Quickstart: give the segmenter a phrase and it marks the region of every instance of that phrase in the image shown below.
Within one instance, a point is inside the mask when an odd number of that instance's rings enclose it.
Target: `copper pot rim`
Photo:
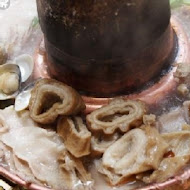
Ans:
[[[161,81],[145,91],[140,94],[130,96],[124,96],[124,98],[140,99],[146,102],[146,99],[142,99],[144,95],[147,99],[147,104],[154,103],[155,99],[154,97],[154,101],[148,101],[149,98],[150,100],[150,96],[155,96],[155,94],[162,92],[163,93],[166,89],[170,89],[165,94],[164,92],[164,96],[172,89],[176,86],[176,83],[174,79],[173,74],[177,68],[174,66],[171,72],[167,75],[163,77]],[[175,61],[180,63],[181,62],[187,62],[187,61],[190,57],[188,53],[189,49],[187,41],[187,37],[184,32],[180,25],[180,21],[175,17],[173,16],[171,20],[171,24],[177,35],[179,40],[179,45],[180,49],[179,50]],[[17,184],[32,190],[48,190],[52,189],[50,188],[32,183],[28,183],[28,182],[9,171],[5,168],[1,166],[0,167],[0,174],[11,181]],[[149,185],[145,187],[138,188],[138,190],[147,190],[164,189],[169,186],[182,183],[190,178],[190,169],[188,169],[180,175],[174,177],[170,179],[163,183],[161,183]],[[35,61],[36,66],[35,67],[34,78],[38,78],[40,77],[47,78],[49,77],[46,64],[44,64],[44,47],[43,44],[36,54],[35,57],[36,63]],[[87,107],[87,112],[89,112],[93,110],[98,108],[107,103],[112,99],[108,98],[99,98],[87,97],[83,96],[84,100],[86,101]],[[161,94],[155,98],[160,99],[162,98]]]

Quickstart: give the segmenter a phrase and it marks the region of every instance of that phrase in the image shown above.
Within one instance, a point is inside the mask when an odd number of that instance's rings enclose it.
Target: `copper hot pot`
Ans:
[[[90,111],[106,103],[110,98],[99,98],[117,95],[129,94],[145,85],[148,81],[152,81],[161,73],[164,68],[168,68],[174,59],[180,62],[185,62],[190,60],[190,51],[188,38],[179,20],[173,17],[170,25],[170,15],[169,0],[163,0],[88,0],[37,0],[40,23],[44,34],[46,50],[38,49],[35,58],[36,65],[34,75],[44,77],[51,76],[67,83],[79,90],[87,96],[83,96]],[[189,189],[190,185],[190,171],[188,167],[183,173],[163,183],[150,185],[150,186],[140,188],[139,190],[165,189]],[[141,92],[140,99],[147,97],[145,102],[152,100],[158,99],[158,91],[164,93],[168,87],[173,88],[173,74],[171,71],[167,76],[163,77],[159,82],[152,87]],[[49,188],[39,186],[35,184],[29,184],[4,168],[0,166],[0,174],[16,183],[20,184],[28,189],[39,190],[49,190]],[[48,74],[46,71],[48,63]],[[96,96],[98,97],[91,97],[87,95]],[[92,99],[93,105],[90,104]]]
[[[46,51],[48,56],[48,62],[47,60],[49,74],[53,77],[70,85],[84,94],[96,97],[110,97],[117,95],[130,94],[143,86],[149,81],[158,77],[162,70],[168,66],[173,57],[176,44],[174,33],[170,23],[170,9],[169,0],[161,0],[157,1],[153,0],[95,0],[55,0],[37,0],[37,4],[41,28],[44,34]]]

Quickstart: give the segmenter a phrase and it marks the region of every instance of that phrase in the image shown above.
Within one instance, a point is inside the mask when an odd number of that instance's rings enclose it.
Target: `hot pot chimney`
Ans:
[[[128,94],[140,88],[149,81],[158,77],[164,67],[167,67],[171,61],[175,46],[174,33],[170,23],[170,9],[169,0],[76,0],[37,0],[38,10],[41,28],[44,34],[46,51],[48,56],[48,67],[50,75],[55,78],[68,84],[87,95],[101,97],[108,97],[116,95]]]

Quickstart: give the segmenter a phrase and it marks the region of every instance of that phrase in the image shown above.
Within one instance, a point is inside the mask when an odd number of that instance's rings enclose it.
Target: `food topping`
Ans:
[[[143,121],[144,125],[149,126],[155,126],[156,124],[156,116],[152,114],[148,115],[144,115],[143,117]]]
[[[100,156],[105,152],[108,147],[109,147],[120,138],[121,135],[119,133],[115,133],[112,135],[107,135],[100,133],[93,135],[91,139],[91,147],[92,155],[95,156]]]
[[[90,173],[88,172],[84,166],[84,165],[81,160],[77,159],[71,155],[67,152],[63,152],[59,158],[60,167],[66,179],[68,180],[64,181],[64,183],[66,183],[69,189],[86,189],[86,187],[89,189],[91,189],[94,183]]]
[[[4,73],[4,74],[0,76],[0,88],[4,94],[5,94],[9,95],[15,93],[19,88],[19,76],[15,73]]]
[[[166,142],[169,146],[169,150],[173,152],[176,155],[174,156],[179,156],[190,155],[190,131],[180,131],[182,132],[177,132],[173,133],[163,134],[162,136]]]
[[[190,156],[181,156],[179,157],[173,157],[164,159],[161,163],[158,169],[153,172],[152,175],[143,178],[143,181],[148,184],[151,183],[159,183],[164,182],[168,179],[172,177],[178,173],[184,166],[185,165],[189,162],[190,158]]]
[[[71,154],[78,158],[84,156],[89,155],[90,153],[90,148],[91,134],[86,127],[86,126],[83,121],[82,118],[78,117],[69,118],[65,117],[61,117],[58,122],[57,127],[57,133],[63,138],[65,146]]]
[[[162,182],[166,181],[168,178],[172,177],[178,173],[190,160],[190,132],[188,131],[181,131],[183,132],[179,132],[164,134],[162,136],[165,141],[169,146],[168,147],[168,151],[173,153],[174,157],[164,158],[162,161],[158,169],[153,172],[150,176],[146,177],[144,177],[143,181],[147,183]]]
[[[186,84],[180,84],[177,88],[177,90],[180,95],[187,96],[189,94],[189,90]]]
[[[29,117],[29,111],[24,111],[20,113],[16,113],[13,107],[9,107],[4,110],[0,110],[0,136],[1,164],[7,165],[11,172],[31,183],[31,182],[43,185],[43,184],[47,184],[55,189],[61,189],[68,188],[61,182],[66,180],[63,176],[59,167],[58,157],[65,149],[64,145],[59,137],[56,133],[42,128]]]
[[[29,183],[35,183],[40,185],[44,185],[56,190],[61,189],[70,189],[75,190],[96,188],[96,180],[93,179],[94,175],[92,168],[94,168],[100,179],[106,183],[106,179],[113,186],[119,185],[127,183],[133,179],[138,187],[138,183],[156,183],[163,182],[177,174],[182,170],[184,166],[190,162],[190,101],[185,101],[182,107],[174,108],[168,112],[160,116],[152,114],[147,112],[145,104],[141,101],[127,100],[117,98],[101,108],[94,111],[86,116],[84,113],[85,105],[81,96],[73,89],[65,84],[52,79],[41,79],[32,83],[24,88],[15,99],[15,105],[14,110],[12,106],[0,111],[0,165],[6,166],[11,172]],[[0,67],[0,97],[4,94],[8,96],[18,90],[21,81],[19,66],[12,64],[7,64]],[[29,112],[27,109],[29,104]],[[103,174],[103,178],[99,175]]]
[[[29,107],[30,113],[30,115],[34,121],[35,121],[42,124],[46,124],[53,123],[59,115],[70,116],[68,115],[73,115],[77,114],[85,109],[85,106],[83,101],[81,97],[75,90],[68,86],[62,83],[52,79],[42,79],[36,83],[31,93],[30,103]]]
[[[142,124],[143,116],[145,113],[145,107],[143,103],[136,101],[128,100],[126,101],[122,99],[115,99],[108,105],[96,110],[87,116],[87,122],[89,127],[91,131],[102,131],[106,134],[112,134],[117,130],[119,130],[124,133],[125,132],[129,131],[131,127],[137,127],[141,125]]]
[[[0,100],[6,100],[15,97],[17,93],[18,94],[20,86],[21,77],[21,73],[19,67],[17,65],[11,64],[0,65]]]
[[[182,80],[189,76],[190,74],[190,65],[186,63],[178,63],[177,65],[177,69],[175,73],[174,72],[174,77],[178,78],[178,79]]]
[[[117,185],[124,181],[125,179],[130,177],[133,175],[141,173],[149,170],[158,168],[163,156],[167,149],[167,145],[159,134],[156,129],[149,127],[143,127],[143,129],[134,129],[127,133],[117,141],[108,148],[105,152],[102,159],[102,167],[98,170],[102,173],[107,176],[109,182],[113,185]]]
[[[190,124],[189,119],[189,104],[190,102],[186,101],[188,102],[184,102],[183,106],[172,110],[168,113],[166,113],[162,115],[159,117],[158,118],[156,126],[158,129],[160,133],[169,133],[181,131],[185,129],[186,130],[190,130],[190,126],[187,124]],[[186,126],[185,128],[183,127]]]

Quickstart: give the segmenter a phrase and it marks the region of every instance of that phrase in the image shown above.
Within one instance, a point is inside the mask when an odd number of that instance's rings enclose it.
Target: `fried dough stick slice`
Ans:
[[[121,136],[119,133],[115,133],[112,135],[107,135],[99,133],[97,134],[92,136],[91,139],[91,155],[94,156],[99,156],[103,155],[103,154],[109,146],[110,146],[118,140]]]
[[[163,159],[163,160],[160,165],[158,169],[153,172],[153,174],[148,177],[144,177],[143,180],[146,183],[159,183],[164,182],[168,179],[175,176],[185,165],[189,163],[190,159],[190,155],[185,155],[187,156],[182,156],[167,158]]]
[[[190,155],[190,132],[188,131],[183,131],[179,132],[163,134],[162,136],[167,143],[169,145],[168,150],[173,152],[177,158],[177,156],[179,156]]]
[[[86,126],[83,122],[82,118],[78,117],[74,117],[70,118],[66,117],[62,117],[58,120],[57,129],[57,133],[63,138],[65,146],[70,153],[77,158],[79,158],[90,154],[90,148],[91,134],[88,130]]]
[[[143,116],[146,112],[144,104],[142,102],[129,100],[126,101],[122,99],[115,99],[108,105],[104,106],[101,108],[96,110],[87,116],[87,123],[91,131],[102,131],[106,134],[113,134],[116,130],[120,129],[119,130],[124,133],[130,130],[131,127],[137,127],[141,125],[142,124]]]
[[[107,176],[109,182],[113,185],[117,185],[121,183],[126,179],[132,176],[149,170],[156,169],[159,167],[161,160],[167,149],[167,145],[162,138],[156,129],[149,127],[145,127],[142,129],[138,128],[132,130],[126,134],[107,149],[104,154],[102,160],[102,168],[99,169],[100,172]]]
[[[188,163],[190,162],[190,132],[188,131],[183,131],[179,132],[163,134],[162,136],[167,144],[169,145],[168,150],[168,152],[172,152],[174,155],[174,157],[168,158],[163,159],[158,169],[159,170],[154,171],[149,177],[144,177],[143,180],[146,183],[163,182],[167,180],[168,178],[173,177]]]
[[[85,109],[85,105],[80,95],[72,88],[63,83],[57,81],[52,79],[42,79],[36,83],[31,93],[31,97],[29,106],[30,114],[31,118],[35,121],[42,124],[48,124],[53,123],[58,116],[59,115],[73,115],[77,114]]]
[[[62,173],[65,177],[65,182],[70,189],[80,189],[82,190],[87,188],[85,187],[89,187],[89,189],[93,186],[94,182],[91,176],[91,175],[86,169],[83,164],[81,160],[76,158],[69,153],[65,151],[66,152],[63,152],[59,159],[60,167],[62,171]]]

